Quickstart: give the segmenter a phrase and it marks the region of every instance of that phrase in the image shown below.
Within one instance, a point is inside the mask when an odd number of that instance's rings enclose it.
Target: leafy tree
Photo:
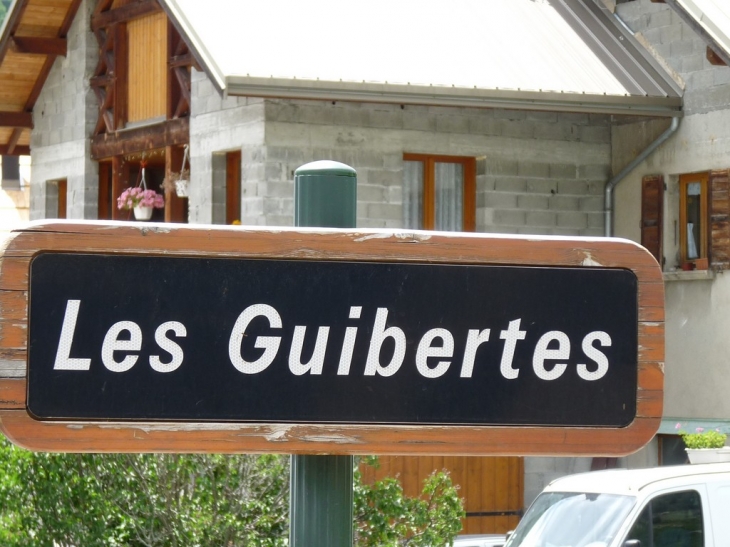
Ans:
[[[7,547],[237,547],[284,547],[288,533],[288,457],[275,455],[251,456],[144,454],[54,454],[32,453],[16,447],[2,438],[0,442],[0,545]],[[445,473],[436,473],[427,480],[421,498],[407,498],[395,478],[364,486],[356,469],[355,494],[355,520],[357,547],[434,546],[448,544],[458,532],[463,510],[457,491]]]

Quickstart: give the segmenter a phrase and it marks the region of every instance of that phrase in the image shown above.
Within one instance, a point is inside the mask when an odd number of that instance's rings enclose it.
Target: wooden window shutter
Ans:
[[[730,266],[730,172],[726,169],[711,171],[709,175],[710,211],[710,263],[713,268],[723,270]]]
[[[650,251],[660,265],[662,264],[662,242],[663,204],[664,182],[663,176],[659,175],[649,175],[642,178],[641,213],[641,243],[646,249]]]

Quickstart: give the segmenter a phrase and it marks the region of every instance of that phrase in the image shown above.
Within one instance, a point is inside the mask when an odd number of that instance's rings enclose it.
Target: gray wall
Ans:
[[[610,125],[606,116],[482,109],[451,108],[312,101],[264,100],[262,121],[259,101],[237,106],[221,113],[200,115],[196,110],[193,127],[194,180],[203,187],[212,176],[206,166],[212,152],[225,151],[231,116],[250,110],[245,126],[244,173],[242,189],[243,223],[253,225],[293,225],[293,172],[299,166],[318,159],[330,159],[352,165],[358,172],[358,225],[362,227],[403,228],[402,196],[403,154],[407,152],[478,157],[477,230],[487,232],[572,235],[601,235],[602,222],[602,191],[610,169]],[[208,123],[203,130],[196,119],[216,115],[219,123]],[[190,208],[203,210],[211,208],[201,195]],[[191,221],[203,221],[207,213],[198,213]],[[194,99],[194,108],[203,98]]]
[[[730,378],[727,361],[730,350],[730,278],[728,273],[706,276],[690,272],[674,272],[678,259],[678,175],[730,167],[730,67],[711,66],[705,59],[706,44],[667,5],[638,0],[618,6],[618,13],[633,31],[639,32],[678,74],[686,84],[685,99],[686,113],[676,134],[630,174],[618,187],[616,193],[616,235],[639,241],[641,179],[644,175],[663,174],[667,185],[664,215],[664,233],[666,325],[665,406],[664,415],[667,421],[698,420],[730,420]],[[626,163],[632,156],[666,127],[665,123],[619,125],[613,128],[613,165]]]
[[[33,110],[34,129],[31,139],[32,172],[31,177],[31,219],[52,218],[56,216],[57,201],[47,199],[46,190],[50,181],[67,178],[67,214],[69,218],[86,219],[96,219],[98,208],[98,165],[90,157],[90,137],[98,116],[97,101],[89,85],[89,79],[95,69],[98,56],[98,43],[89,29],[90,17],[96,2],[92,0],[83,0],[68,35],[67,56],[57,58]]]

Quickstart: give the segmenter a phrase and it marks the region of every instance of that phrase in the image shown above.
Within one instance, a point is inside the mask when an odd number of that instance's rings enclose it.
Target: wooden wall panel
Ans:
[[[387,477],[398,478],[406,495],[414,497],[420,495],[425,480],[432,472],[444,470],[449,472],[452,482],[459,487],[459,495],[464,501],[464,506],[467,516],[462,523],[462,534],[504,533],[515,528],[519,520],[524,503],[524,469],[523,458],[515,457],[479,457],[457,456],[437,457],[381,456],[379,460],[380,468],[360,465],[364,483],[369,484]]]
[[[167,78],[167,21],[165,13],[161,12],[133,20],[127,23],[129,64],[128,69],[128,122],[134,122],[157,118],[166,116]]]

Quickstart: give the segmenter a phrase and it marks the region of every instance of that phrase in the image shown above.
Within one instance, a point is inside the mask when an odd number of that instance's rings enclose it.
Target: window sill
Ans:
[[[713,280],[716,275],[714,270],[709,269],[707,270],[696,270],[686,271],[680,270],[665,272],[663,272],[663,278],[665,282],[680,281],[700,281]]]

